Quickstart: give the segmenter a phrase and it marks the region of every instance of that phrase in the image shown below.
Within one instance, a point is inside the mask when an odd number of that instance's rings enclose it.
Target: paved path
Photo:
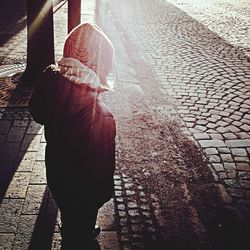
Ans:
[[[221,6],[225,6],[238,14],[242,5],[236,5],[234,1],[221,1],[215,6],[208,0],[205,10],[200,1],[196,0],[197,5],[190,5],[190,1],[145,0],[142,5],[139,1],[96,0],[103,8],[98,13],[97,21],[103,24],[115,44],[117,58],[111,80],[119,80],[117,92],[104,97],[119,117],[123,117],[124,103],[138,106],[137,101],[142,101],[142,106],[148,108],[147,103],[141,96],[142,88],[139,83],[144,80],[155,79],[161,85],[159,90],[169,102],[159,105],[152,108],[165,117],[181,122],[184,133],[201,147],[209,159],[216,183],[221,185],[222,194],[227,206],[239,209],[245,220],[250,221],[250,163],[249,159],[250,149],[250,107],[249,98],[250,94],[249,45],[243,31],[247,27],[244,22],[236,22],[234,30],[235,39],[227,35],[228,14],[224,15],[214,21],[214,16],[221,12]],[[45,142],[42,128],[33,121],[25,107],[0,108],[0,181],[1,185],[0,196],[1,201],[0,212],[0,249],[28,249],[28,245],[38,250],[37,244],[44,244],[44,249],[60,249],[60,236],[58,228],[58,211],[46,186],[44,163],[44,154]],[[139,175],[130,175],[121,162],[115,174],[115,197],[99,212],[99,222],[105,231],[99,239],[102,249],[144,249],[146,240],[153,240],[159,237],[161,227],[171,223],[170,212],[162,215],[161,200],[153,193],[148,192],[147,185],[141,185]],[[14,16],[13,22],[8,24],[9,31],[3,28],[5,39],[1,40],[0,61],[2,65],[25,62],[26,49],[25,44],[26,35],[23,22],[23,9],[20,15]],[[190,201],[190,193],[183,182],[181,188],[183,193],[180,199],[191,215],[188,219],[192,225],[190,235],[197,234],[197,242],[205,244],[207,249],[213,249],[209,244],[206,231]],[[66,35],[66,7],[62,7],[55,16],[56,42],[56,58],[60,58],[64,39]],[[139,78],[132,63],[139,59],[149,66],[151,76],[145,73]],[[86,13],[84,8],[83,21],[94,22],[94,0]],[[135,94],[129,99],[118,101],[123,96],[121,91],[128,90],[129,85]],[[248,20],[247,12],[241,11],[240,20]],[[120,141],[118,137],[117,156],[119,160]],[[0,15],[4,21],[8,12],[2,12]],[[131,52],[139,57],[130,59]],[[218,22],[222,22],[220,29],[216,29]],[[143,169],[145,177],[151,174]],[[28,102],[24,100],[21,106],[25,106]],[[17,19],[20,25],[13,26]],[[137,119],[146,119],[138,114]],[[157,157],[152,153],[149,158]],[[19,1],[21,7],[25,1]],[[178,167],[174,174],[178,175]],[[133,158],[132,153],[128,158]],[[174,230],[169,226],[169,231]],[[122,156],[126,157],[125,151]]]
[[[162,89],[169,95],[175,99],[175,107],[188,129],[188,134],[196,140],[207,155],[218,178],[225,186],[234,201],[249,217],[250,207],[249,203],[250,195],[250,162],[249,158],[250,150],[250,63],[245,51],[234,44],[239,43],[244,43],[246,49],[250,49],[244,35],[241,41],[240,37],[232,44],[222,38],[227,32],[227,28],[223,29],[222,37],[212,31],[207,27],[216,12],[222,10],[215,5],[210,12],[206,12],[203,17],[198,6],[187,4],[192,1],[172,1],[189,13],[198,10],[199,16],[207,21],[203,24],[197,21],[167,1],[145,1],[143,6],[133,1],[129,2],[124,1],[116,7],[116,1],[112,1],[113,14],[116,21],[124,24],[124,30],[131,30],[134,37],[132,38],[141,49],[148,63],[153,69],[162,85]],[[226,27],[229,20],[227,15],[219,17],[220,23]],[[247,9],[238,16],[248,20],[249,14]],[[245,23],[238,23],[240,30],[249,29]],[[234,5],[236,13],[241,12],[241,5]],[[226,1],[217,1],[226,6],[232,8]],[[205,7],[209,6],[209,0]]]
[[[245,55],[250,56],[250,43],[249,39],[250,31],[249,25],[250,19],[250,6],[248,0],[210,0],[206,1],[196,0],[191,1],[189,0],[168,0],[168,2],[173,4],[204,25],[221,37],[228,43],[236,47],[239,47]]]

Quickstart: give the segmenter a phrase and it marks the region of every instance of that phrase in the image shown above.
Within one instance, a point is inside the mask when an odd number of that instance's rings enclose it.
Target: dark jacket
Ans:
[[[113,116],[105,104],[98,99],[98,94],[85,84],[76,84],[67,80],[56,70],[50,67],[44,72],[42,80],[32,96],[29,104],[30,112],[35,121],[45,126],[45,136],[47,144],[46,149],[46,169],[48,185],[59,207],[71,202],[84,200],[90,202],[95,202],[100,206],[111,198],[113,191],[113,175],[115,168],[115,137],[116,131],[115,122]]]

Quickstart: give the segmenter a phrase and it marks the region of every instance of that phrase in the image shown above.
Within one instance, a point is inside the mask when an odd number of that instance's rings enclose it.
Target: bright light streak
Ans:
[[[51,7],[51,1],[49,0],[47,0],[44,5],[41,9],[38,15],[33,22],[30,27],[29,36],[32,37],[37,31],[43,23],[46,16]]]

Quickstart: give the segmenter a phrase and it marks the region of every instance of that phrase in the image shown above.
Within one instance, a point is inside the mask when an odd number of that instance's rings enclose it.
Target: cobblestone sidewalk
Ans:
[[[98,22],[106,21],[120,61],[115,62],[113,80],[118,76],[122,84],[137,86],[138,82],[122,40],[127,34],[131,35],[130,39],[138,46],[132,49],[141,48],[138,52],[155,74],[154,76],[161,84],[161,92],[171,97],[171,102],[156,108],[169,117],[181,117],[185,133],[201,147],[210,160],[210,167],[214,171],[217,183],[222,183],[231,196],[226,196],[229,205],[239,208],[245,219],[250,221],[250,113],[249,92],[250,80],[248,50],[247,40],[238,39],[239,47],[218,35],[224,26],[215,32],[207,24],[212,20],[202,24],[169,2],[184,6],[186,1],[145,0],[142,5],[139,1],[96,0],[96,3],[103,7],[97,17]],[[60,235],[58,226],[59,214],[46,185],[44,162],[45,141],[42,128],[32,120],[26,107],[28,97],[22,101],[21,107],[6,107],[13,93],[5,93],[5,107],[0,109],[0,201],[0,249],[28,249],[28,247],[48,249],[60,249]],[[117,170],[115,174],[115,197],[101,209],[97,220],[104,232],[98,239],[102,249],[144,249],[147,241],[156,239],[159,234],[159,225],[166,223],[162,215],[159,198],[147,192],[136,175],[129,176],[122,164],[117,164]],[[0,63],[9,69],[11,78],[11,65],[24,63],[26,51],[26,33],[22,15],[17,17],[20,22],[15,29],[10,22],[4,39],[0,41]],[[55,15],[55,23],[56,59],[60,58],[64,39],[66,35],[66,7],[62,7]],[[95,1],[90,1],[91,5],[87,8],[83,3],[83,21],[95,22]],[[121,103],[119,92],[103,98],[110,102],[115,102],[114,106],[122,115],[124,108]],[[5,89],[15,89],[13,86],[6,88],[6,83],[0,85],[0,92],[4,93]],[[4,13],[0,12],[3,20],[8,17],[8,12]],[[119,159],[119,140],[117,140],[117,159]],[[21,6],[26,1],[19,1]],[[203,17],[201,11],[198,16]]]
[[[237,18],[247,21],[249,17],[247,8],[242,12],[240,3],[232,5],[227,1],[216,1],[222,4],[203,3],[197,0],[198,5],[190,1],[166,1],[156,0],[154,1],[144,1],[143,7],[133,1],[129,2],[122,2],[118,7],[116,1],[112,1],[111,5],[114,22],[123,24],[123,29],[130,32],[130,39],[134,41],[150,66],[154,70],[155,75],[162,85],[162,91],[174,98],[175,102],[172,113],[166,110],[169,115],[179,114],[186,128],[185,132],[199,144],[207,155],[218,181],[224,184],[231,197],[232,204],[238,207],[245,216],[246,220],[250,221],[250,92],[250,62],[246,52],[250,49],[247,38],[247,31],[241,36],[236,35],[249,28],[247,23],[234,22],[235,32],[231,31],[237,38],[228,35],[226,40],[222,39],[227,33],[227,23],[231,20],[229,15],[221,16],[217,20],[221,24],[220,29],[216,29],[214,17],[221,11],[223,6],[231,9],[232,13],[241,13]],[[184,11],[193,15],[196,19],[198,15],[198,21],[188,15]],[[219,33],[213,33],[213,28]],[[169,2],[175,2],[175,6]],[[205,21],[200,24],[200,20]]]

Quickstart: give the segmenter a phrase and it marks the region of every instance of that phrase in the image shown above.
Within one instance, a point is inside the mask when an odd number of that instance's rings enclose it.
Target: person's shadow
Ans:
[[[57,207],[46,184],[44,157],[44,151],[45,141],[42,135],[41,126],[33,121],[29,113],[27,105],[31,90],[26,89],[17,82],[13,84],[17,84],[16,88],[8,88],[8,86],[1,92],[0,119],[0,199],[1,214],[0,223],[2,233],[3,232],[16,234],[16,239],[11,245],[19,247],[19,244],[28,249],[51,249],[53,241],[56,235],[58,239],[56,244],[60,245],[60,235],[57,221],[58,213]],[[12,76],[1,76],[0,83],[7,81],[11,82],[16,80],[16,75]],[[35,218],[37,216],[35,222],[30,222],[24,227],[22,219],[31,217]],[[0,246],[5,248],[3,241]]]

